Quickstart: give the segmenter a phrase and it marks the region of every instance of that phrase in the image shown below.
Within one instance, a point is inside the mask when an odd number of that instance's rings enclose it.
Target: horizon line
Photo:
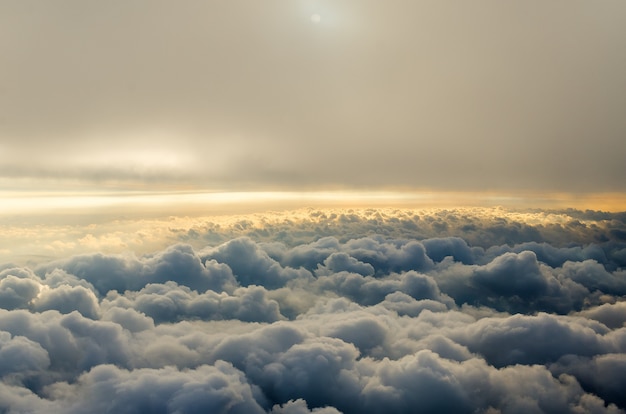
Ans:
[[[615,212],[626,211],[626,193],[612,192],[592,192],[580,193],[537,191],[513,191],[509,192],[491,191],[409,190],[357,190],[293,191],[206,191],[194,190],[148,191],[129,190],[125,191],[98,190],[86,191],[72,191],[0,190],[0,215],[49,214],[71,213],[76,210],[90,210],[113,209],[144,209],[150,212],[157,210],[185,213],[197,213],[206,208],[213,208],[220,211],[231,208],[238,210],[242,208],[249,210],[288,210],[307,207],[318,208],[396,207],[413,208],[496,207],[528,209],[573,209]]]

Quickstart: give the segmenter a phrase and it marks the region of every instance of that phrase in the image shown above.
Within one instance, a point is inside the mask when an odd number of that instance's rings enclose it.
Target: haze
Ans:
[[[315,0],[213,1],[6,1],[0,4],[0,176],[3,189],[79,189],[243,191],[400,190],[524,192],[621,193],[626,189],[624,160],[626,156],[626,3],[618,0],[564,0],[509,2],[480,0],[470,2],[442,1]],[[311,21],[313,14],[321,16],[318,24]]]

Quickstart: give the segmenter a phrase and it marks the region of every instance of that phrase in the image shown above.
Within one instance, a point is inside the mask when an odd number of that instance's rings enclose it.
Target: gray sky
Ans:
[[[394,189],[529,191],[626,191],[626,2],[619,0],[450,1],[446,0],[239,0],[175,1],[1,0],[0,5],[0,186],[42,188],[79,183],[82,189],[109,186],[146,189],[189,188],[217,190]],[[322,17],[317,24],[310,19],[314,13]]]

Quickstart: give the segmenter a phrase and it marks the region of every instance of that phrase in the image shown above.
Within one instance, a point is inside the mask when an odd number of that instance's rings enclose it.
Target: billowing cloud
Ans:
[[[314,211],[290,222],[293,230],[287,239],[288,222],[255,221],[210,229],[211,244],[196,224],[190,238],[148,254],[116,253],[87,253],[43,262],[37,266],[4,265],[0,277],[0,410],[7,413],[38,412],[186,412],[263,413],[472,412],[618,413],[626,410],[623,396],[626,332],[624,313],[626,282],[621,253],[626,246],[612,231],[624,228],[623,216],[592,217],[594,213],[558,213],[564,222],[587,219],[585,226],[548,227],[550,212],[528,214],[527,231],[514,243],[501,244],[504,228],[520,229],[522,218],[510,212],[491,220],[477,213],[472,219],[446,211],[385,213],[372,210],[343,216]],[[308,230],[333,223],[335,233],[316,236]],[[569,235],[587,242],[562,244]],[[498,221],[498,232],[484,231]],[[375,234],[376,225],[387,231]]]
[[[39,272],[47,275],[50,270],[60,268],[75,276],[92,284],[96,289],[98,293],[103,295],[112,290],[120,292],[127,290],[136,290],[150,283],[161,283],[172,281],[183,284],[196,290],[203,291],[212,288],[216,290],[221,290],[229,285],[233,287],[235,282],[231,270],[227,265],[218,263],[214,261],[201,261],[200,257],[188,245],[176,245],[154,255],[138,258],[133,256],[94,254],[74,257],[62,263],[50,263],[40,268]]]

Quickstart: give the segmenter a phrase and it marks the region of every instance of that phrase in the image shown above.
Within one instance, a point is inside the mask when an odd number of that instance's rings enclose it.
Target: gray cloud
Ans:
[[[280,414],[306,414],[310,413],[325,414],[334,414],[341,413],[333,407],[316,408],[312,410],[309,410],[305,401],[300,399],[293,401],[293,400],[288,402],[283,405],[275,405],[271,413]]]
[[[165,284],[150,284],[136,292],[126,292],[123,296],[112,292],[103,300],[102,306],[113,312],[119,309],[135,309],[140,314],[151,318],[157,323],[191,319],[216,320],[223,319],[235,319],[250,322],[273,322],[284,318],[279,311],[279,304],[267,296],[267,290],[259,286],[242,287],[235,290],[232,295],[210,291],[200,294],[184,286],[180,286],[172,281]],[[128,315],[134,318],[138,316]]]
[[[296,269],[283,267],[252,241],[246,238],[239,238],[212,249],[208,249],[202,253],[203,260],[217,260],[218,262],[227,264],[232,270],[241,284],[246,285],[258,283],[271,288],[279,287],[285,284],[288,280],[311,277],[310,273],[303,269]]]
[[[75,310],[84,316],[94,319],[98,319],[99,307],[97,296],[91,291],[81,286],[72,287],[66,286],[60,286],[52,290],[45,291],[34,301],[32,307],[34,311],[40,312],[53,309],[65,314]]]
[[[587,227],[546,228],[541,214],[529,228],[543,239],[502,245],[500,234],[484,232],[480,238],[471,238],[479,228],[490,228],[489,220],[476,218],[472,229],[465,228],[469,220],[451,212],[435,212],[396,221],[381,218],[377,224],[389,233],[373,235],[366,215],[354,214],[320,220],[335,220],[335,235],[304,241],[308,229],[319,225],[317,212],[308,215],[309,221],[292,222],[294,239],[284,240],[282,231],[288,224],[267,225],[262,235],[252,222],[236,234],[224,227],[222,237],[237,237],[210,245],[177,244],[146,255],[95,253],[58,259],[35,267],[3,266],[0,279],[0,411],[11,413],[42,411],[54,413],[91,412],[263,412],[267,413],[468,412],[620,413],[625,411],[623,366],[626,345],[624,273],[618,252],[623,248],[616,239],[597,240],[596,233],[608,228],[622,228],[621,216],[586,217]],[[560,232],[586,238],[586,243],[562,245]],[[436,227],[444,229],[438,237],[429,237]],[[502,226],[519,227],[513,220]],[[407,237],[422,231],[422,237]]]
[[[55,401],[49,405],[52,412],[62,412],[79,413],[87,411],[96,411],[105,413],[122,412],[204,412],[261,413],[265,412],[255,398],[260,396],[250,386],[240,372],[227,363],[220,361],[212,366],[201,366],[194,370],[180,371],[173,368],[124,370],[112,365],[100,365],[79,377],[77,382],[72,384],[58,383],[48,388],[47,394]]]
[[[626,356],[622,353],[617,354],[608,354],[591,357],[587,357],[570,355],[563,356],[559,361],[549,366],[550,370],[554,373],[558,375],[565,373],[576,376],[580,383],[595,394],[608,401],[611,401],[623,407],[626,403],[626,399],[623,395],[622,386],[626,380]]]
[[[203,263],[198,256],[189,246],[175,245],[153,256],[147,256],[140,258],[131,256],[95,254],[91,255],[76,256],[66,261],[47,264],[38,269],[39,274],[45,274],[57,268],[62,269],[92,284],[102,296],[111,290],[122,292],[128,289],[133,290],[139,289],[147,284],[171,281],[187,285],[197,290],[204,291],[210,288],[220,290],[233,286],[234,281],[231,269],[227,266],[209,260]]]
[[[623,327],[626,322],[626,302],[619,302],[612,304],[606,304],[581,312],[582,316],[599,321],[606,325],[608,327],[614,329]]]
[[[313,269],[338,248],[338,244],[365,236],[378,236],[384,239],[429,240],[423,247],[430,249],[431,259],[438,261],[449,255],[466,262],[469,252],[463,247],[464,243],[470,246],[472,260],[484,262],[507,251],[513,251],[511,246],[519,245],[516,251],[531,250],[553,267],[567,260],[594,259],[601,262],[605,256],[609,263],[625,266],[622,255],[626,245],[615,233],[626,231],[624,213],[583,212],[575,210],[509,210],[500,208],[408,209],[371,209],[339,210],[337,209],[308,209],[286,216],[242,217],[225,227],[215,220],[205,220],[195,224],[188,229],[181,229],[175,233],[181,241],[189,243],[219,243],[243,236],[267,243],[262,246],[272,257],[291,267],[303,266],[308,269]],[[287,252],[282,245],[290,247]]]
[[[35,281],[31,279],[17,277],[10,274],[0,280],[0,299],[3,304],[3,308],[10,309],[26,307],[38,294],[40,290],[40,285]]]
[[[43,349],[39,343],[32,341],[25,337],[19,336],[12,337],[8,332],[2,332],[0,336],[0,366],[2,370],[0,373],[0,377],[6,377],[12,374],[26,377],[34,372],[45,370],[49,366],[50,362],[47,351]]]

